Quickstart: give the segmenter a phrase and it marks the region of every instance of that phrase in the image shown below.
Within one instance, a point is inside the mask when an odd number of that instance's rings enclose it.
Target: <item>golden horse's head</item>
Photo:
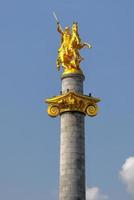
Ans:
[[[77,22],[73,22],[72,28],[72,32],[77,32],[78,30],[78,23]]]

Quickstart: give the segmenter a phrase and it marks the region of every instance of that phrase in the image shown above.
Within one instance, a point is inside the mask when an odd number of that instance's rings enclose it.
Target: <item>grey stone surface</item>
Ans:
[[[66,112],[61,115],[61,126],[60,157],[60,195],[59,199],[62,200],[85,200],[85,142],[84,117],[85,117],[82,113],[74,112]],[[80,75],[73,76],[69,76],[65,75],[67,76],[62,77],[62,91],[64,94],[67,90],[67,89],[78,92],[82,94],[83,92],[83,83],[84,77]]]
[[[62,92],[63,94],[67,92],[67,88],[69,91],[74,91],[79,93],[82,94],[83,92],[83,85],[84,75],[78,74],[68,74],[70,75],[66,75],[62,76],[61,81],[62,79]]]

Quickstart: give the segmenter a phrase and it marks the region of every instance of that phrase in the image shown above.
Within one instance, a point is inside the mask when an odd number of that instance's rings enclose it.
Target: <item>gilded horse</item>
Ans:
[[[78,33],[78,25],[77,23],[73,23],[72,27],[72,31],[71,32],[69,27],[66,27],[64,31],[62,29],[59,23],[58,23],[57,30],[61,35],[61,45],[59,49],[58,50],[57,67],[59,70],[61,65],[66,70],[73,69],[80,70],[80,63],[83,59],[80,55],[79,50],[85,47],[91,48],[92,47],[90,44],[86,43],[82,43]]]

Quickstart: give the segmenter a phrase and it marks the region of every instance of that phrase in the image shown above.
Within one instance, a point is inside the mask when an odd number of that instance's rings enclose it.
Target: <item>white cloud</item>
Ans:
[[[90,187],[92,188],[87,188],[86,193],[86,200],[107,200],[108,198],[109,197],[101,193],[100,189],[97,187]]]
[[[126,185],[127,186],[127,190],[134,198],[134,157],[128,157],[130,158],[126,159],[125,163],[124,163],[120,172],[120,174],[121,178]]]

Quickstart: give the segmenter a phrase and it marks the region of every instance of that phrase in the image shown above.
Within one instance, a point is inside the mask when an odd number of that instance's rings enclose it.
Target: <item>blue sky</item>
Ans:
[[[53,119],[48,116],[46,110],[48,106],[44,104],[43,99],[59,94],[61,84],[60,79],[60,72],[57,72],[56,67],[57,48],[59,47],[60,37],[56,30],[56,24],[51,12],[56,12],[63,27],[71,25],[73,21],[78,21],[79,25],[79,32],[83,41],[91,43],[94,49],[89,50],[82,50],[82,55],[86,59],[80,64],[86,76],[84,84],[85,95],[90,92],[95,96],[101,98],[100,109],[99,115],[94,118],[86,118],[86,177],[88,187],[99,187],[103,193],[107,195],[109,200],[129,200],[133,199],[128,193],[125,186],[119,176],[119,172],[123,164],[127,158],[134,155],[134,109],[133,105],[134,97],[134,54],[134,28],[133,24],[134,14],[133,10],[134,4],[133,0],[125,1],[127,0],[73,0],[51,0],[47,1],[39,0],[25,0],[21,1],[17,0],[1,0],[0,3],[0,103],[0,199],[5,200],[57,200],[58,187],[59,181],[59,156],[60,118]]]

